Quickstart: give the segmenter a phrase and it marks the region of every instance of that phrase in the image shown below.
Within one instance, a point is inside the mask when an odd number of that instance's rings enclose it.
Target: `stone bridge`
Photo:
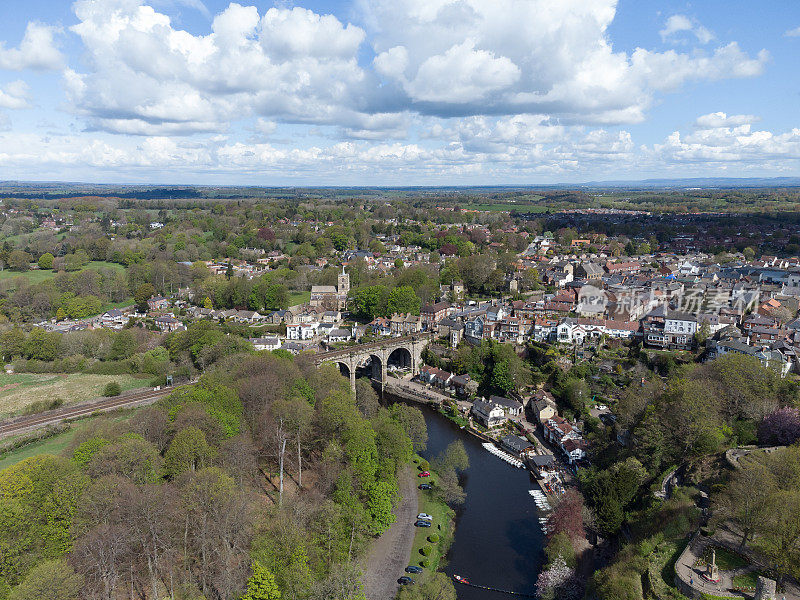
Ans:
[[[344,375],[349,377],[352,391],[355,392],[356,371],[360,370],[374,380],[380,382],[381,390],[383,390],[387,380],[387,367],[392,366],[410,368],[412,375],[418,374],[422,363],[421,355],[424,348],[433,337],[433,333],[426,332],[399,337],[393,337],[370,343],[347,347],[314,355],[314,360],[317,365],[328,362],[337,364]]]

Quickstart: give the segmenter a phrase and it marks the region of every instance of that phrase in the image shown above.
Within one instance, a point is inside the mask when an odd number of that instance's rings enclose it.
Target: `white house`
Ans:
[[[327,335],[327,341],[329,344],[332,343],[348,341],[352,338],[352,334],[350,330],[338,328],[333,328],[335,329],[331,329]]]
[[[129,317],[119,309],[115,308],[104,313],[98,317],[99,324],[103,327],[119,329],[129,322]]]
[[[312,339],[317,333],[320,324],[316,322],[310,323],[300,323],[287,325],[287,329],[286,336],[288,340],[305,340]]]
[[[505,412],[502,407],[491,402],[478,400],[473,403],[471,411],[475,418],[489,428],[503,424],[507,419]]]
[[[249,340],[253,345],[255,350],[259,351],[266,350],[276,350],[281,348],[281,340],[277,337],[262,337]]]

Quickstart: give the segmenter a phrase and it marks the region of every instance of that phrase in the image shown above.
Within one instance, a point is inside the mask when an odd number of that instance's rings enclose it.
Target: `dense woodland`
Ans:
[[[127,420],[101,419],[75,438],[65,456],[38,455],[0,472],[0,598],[35,600],[45,588],[49,598],[74,599],[154,598],[199,599],[262,599],[280,596],[246,592],[265,587],[288,599],[363,599],[355,562],[370,539],[393,523],[392,505],[398,500],[397,470],[410,460],[415,447],[424,447],[426,435],[421,413],[409,407],[382,408],[370,387],[360,386],[357,398],[352,398],[345,380],[332,370],[318,369],[301,359],[271,355],[226,358],[194,387],[180,390]]]

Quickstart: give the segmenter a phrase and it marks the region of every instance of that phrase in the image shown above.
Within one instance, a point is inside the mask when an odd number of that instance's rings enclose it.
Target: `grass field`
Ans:
[[[20,272],[8,270],[4,270],[0,272],[0,280],[11,279],[21,277],[25,279],[28,283],[33,284],[42,282],[54,277],[56,273],[51,270],[33,270],[25,272]],[[81,270],[93,269],[97,270],[102,269],[112,269],[118,271],[123,271],[124,267],[122,265],[105,261],[91,261],[88,265]]]
[[[436,499],[434,491],[418,490],[418,512],[423,512],[433,516],[433,526],[429,528],[417,528],[412,548],[409,564],[421,566],[422,561],[426,559],[430,562],[425,573],[437,572],[442,558],[446,553],[452,540],[452,527],[455,514],[445,503]],[[436,473],[432,472],[432,478],[418,478],[418,482],[436,482]],[[431,554],[426,557],[421,553],[421,549],[426,546],[431,546]],[[432,542],[428,539],[433,533],[439,536],[439,542]]]
[[[63,433],[58,434],[40,441],[29,444],[0,456],[0,470],[11,466],[25,459],[42,454],[50,454],[57,455],[61,454],[70,443],[78,430],[80,426],[74,426]]]
[[[16,464],[24,459],[42,454],[60,455],[69,446],[76,434],[86,427],[93,420],[106,417],[92,417],[73,423],[68,430],[43,440],[32,443],[0,455],[0,470]],[[130,419],[136,410],[127,410],[120,413],[115,413],[111,418],[116,421],[124,421]]]
[[[123,391],[148,386],[150,377],[138,378],[131,375],[103,375],[75,373],[71,374],[41,374],[19,373],[12,374],[0,373],[0,415],[7,415],[17,413],[36,402],[49,402],[59,398],[63,400],[64,404],[68,404],[100,397],[106,384],[113,381],[118,382]]]
[[[289,293],[289,306],[295,306],[301,304],[309,303],[311,294],[310,291],[293,291]]]

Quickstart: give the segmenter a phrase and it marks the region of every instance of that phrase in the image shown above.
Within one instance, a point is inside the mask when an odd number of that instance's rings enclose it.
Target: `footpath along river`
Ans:
[[[537,489],[527,470],[514,468],[485,450],[478,439],[464,432],[448,419],[426,408],[424,413],[428,431],[427,450],[421,454],[427,459],[432,459],[455,440],[463,440],[471,465],[462,477],[467,500],[458,511],[454,540],[447,557],[448,563],[444,570],[451,577],[456,574],[466,577],[474,584],[531,595],[535,594],[535,584],[543,562],[545,538],[538,522],[538,510],[528,490]],[[459,600],[497,600],[515,598],[510,595],[456,584]]]

